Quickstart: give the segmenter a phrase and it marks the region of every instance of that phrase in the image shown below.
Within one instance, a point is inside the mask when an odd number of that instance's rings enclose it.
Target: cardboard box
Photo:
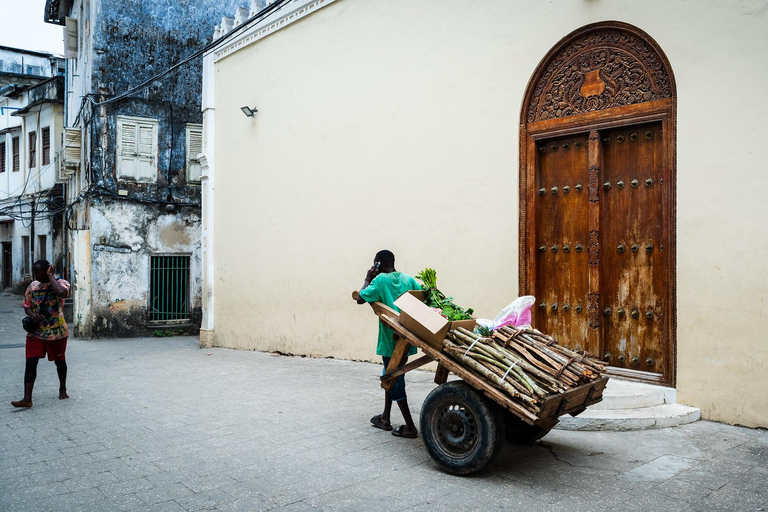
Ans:
[[[400,309],[399,321],[401,325],[434,348],[442,349],[442,342],[446,337],[448,330],[461,327],[472,331],[476,323],[474,319],[450,322],[423,302],[427,296],[424,291],[409,291],[397,299],[393,304]]]

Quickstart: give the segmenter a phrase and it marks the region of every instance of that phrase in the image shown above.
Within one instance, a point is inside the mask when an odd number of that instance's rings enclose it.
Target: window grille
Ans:
[[[151,256],[150,295],[150,321],[160,322],[186,320],[190,319],[189,301],[190,256]]]
[[[6,172],[6,143],[4,142],[0,142],[0,173],[2,173]]]

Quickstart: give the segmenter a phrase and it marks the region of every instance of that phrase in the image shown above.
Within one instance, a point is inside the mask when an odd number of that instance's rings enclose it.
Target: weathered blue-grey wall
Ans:
[[[202,60],[198,58],[177,72],[126,99],[90,111],[90,174],[96,197],[91,197],[91,239],[95,246],[122,252],[94,251],[91,258],[92,297],[89,335],[100,337],[143,335],[161,328],[149,324],[147,301],[150,255],[160,253],[189,254],[191,258],[190,299],[191,330],[199,327],[201,308],[200,186],[186,183],[186,123],[201,123]],[[96,102],[124,92],[183,60],[211,41],[215,27],[224,15],[232,16],[238,6],[247,7],[248,0],[150,1],[128,0],[116,1],[96,0],[93,21],[93,78],[90,87]],[[158,174],[156,183],[134,183],[116,178],[116,115],[158,119]],[[128,196],[114,197],[120,189],[128,191]]]
[[[165,0],[143,1],[137,0],[103,1],[95,3],[96,12],[93,22],[93,82],[90,89],[95,93],[119,94],[178,63],[211,41],[215,27],[223,15],[232,15],[238,6],[247,7],[248,0],[216,0],[178,1]],[[185,123],[201,123],[202,60],[198,58],[130,99],[108,105],[106,112],[108,144],[101,159],[92,159],[92,175],[95,183],[116,192],[115,115],[124,115],[155,118],[159,121],[158,138],[158,179],[156,184],[138,184],[119,187],[149,199],[200,202],[199,187],[187,187],[185,175]],[[93,155],[101,155],[103,113],[94,111],[92,118]]]

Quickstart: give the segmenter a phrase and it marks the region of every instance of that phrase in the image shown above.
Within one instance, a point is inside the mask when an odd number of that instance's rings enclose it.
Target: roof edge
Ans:
[[[293,0],[278,10],[276,17],[269,17],[247,29],[241,34],[213,52],[215,56],[214,61],[220,60],[294,23],[337,1],[338,0]]]

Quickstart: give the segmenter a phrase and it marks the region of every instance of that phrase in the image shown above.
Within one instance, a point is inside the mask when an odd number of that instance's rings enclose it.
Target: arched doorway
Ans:
[[[541,61],[528,85],[520,114],[520,294],[535,295],[534,322],[540,330],[551,333],[567,345],[588,351],[607,362],[613,374],[666,385],[675,384],[675,251],[676,229],[675,183],[676,169],[676,86],[667,58],[652,38],[636,27],[621,22],[603,22],[582,27],[562,39]]]

